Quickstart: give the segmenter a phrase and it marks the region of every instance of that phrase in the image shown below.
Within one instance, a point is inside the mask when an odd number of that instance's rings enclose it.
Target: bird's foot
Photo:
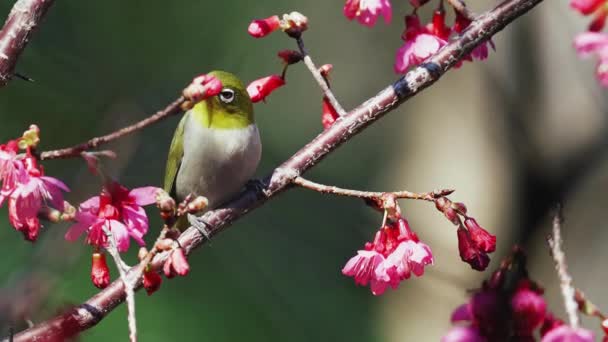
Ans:
[[[270,193],[267,188],[268,184],[261,179],[252,179],[248,180],[245,186],[246,190],[249,190],[254,191],[258,193],[262,193],[264,196],[269,197]]]
[[[206,239],[210,241],[211,239],[211,231],[207,228],[209,225],[208,223],[204,221],[202,217],[198,217],[192,214],[188,213],[187,218],[190,224],[200,232]]]

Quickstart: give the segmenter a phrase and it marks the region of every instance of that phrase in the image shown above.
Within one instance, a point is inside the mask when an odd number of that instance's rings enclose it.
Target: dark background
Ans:
[[[493,268],[516,240],[530,252],[532,276],[546,286],[551,309],[560,314],[563,306],[544,238],[549,231],[550,208],[559,198],[566,201],[566,249],[576,284],[607,308],[608,299],[603,298],[605,240],[606,138],[605,100],[593,77],[593,63],[577,59],[570,40],[586,23],[563,2],[548,1],[495,38],[497,49],[487,62],[465,65],[349,142],[306,176],[321,182],[359,189],[428,191],[447,187],[458,189],[452,198],[466,203],[471,213],[489,230],[498,235],[499,249],[493,256]],[[281,33],[257,41],[246,34],[250,19],[299,10],[310,18],[310,29],[304,37],[317,64],[334,63],[332,86],[346,109],[354,107],[397,78],[392,71],[394,53],[401,43],[402,15],[410,10],[406,1],[394,1],[394,21],[388,26],[381,22],[371,30],[342,17],[343,1],[109,1],[98,2],[56,1],[20,59],[17,70],[37,80],[34,84],[16,80],[0,91],[0,142],[16,137],[33,122],[41,127],[42,149],[64,147],[142,119],[171,102],[195,75],[220,68],[236,73],[246,82],[281,70],[276,51],[296,46]],[[344,264],[374,233],[382,218],[357,200],[328,197],[298,189],[287,192],[246,217],[191,256],[192,274],[163,283],[162,289],[151,297],[137,293],[137,322],[140,341],[257,341],[375,341],[436,340],[449,328],[449,312],[466,299],[466,289],[476,287],[484,276],[458,260],[455,229],[428,203],[402,202],[405,214],[420,237],[432,247],[437,261],[421,279],[410,279],[378,299],[339,272]],[[9,225],[3,208],[0,235],[0,321],[5,335],[11,326],[22,330],[26,320],[38,322],[73,304],[78,304],[98,291],[89,280],[91,247],[63,240],[66,224],[48,225],[35,245],[24,241]],[[264,148],[259,176],[268,172],[320,132],[320,92],[303,64],[290,68],[287,85],[255,108]],[[161,184],[168,145],[179,118],[175,117],[110,145],[120,157],[104,164],[109,173],[129,187]],[[101,182],[87,172],[83,160],[45,161],[46,173],[64,180],[73,190],[67,199],[76,204],[97,192]],[[126,308],[122,306],[81,337],[85,341],[127,340]],[[152,243],[161,224],[152,209],[148,243]],[[492,7],[495,1],[471,2],[476,11]],[[2,18],[9,12],[11,1],[0,3]],[[135,263],[135,248],[125,259]]]

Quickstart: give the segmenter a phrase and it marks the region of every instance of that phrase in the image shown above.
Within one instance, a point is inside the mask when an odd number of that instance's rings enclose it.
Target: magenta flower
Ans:
[[[91,198],[81,204],[75,218],[77,223],[71,226],[65,236],[66,240],[75,241],[83,233],[87,233],[87,243],[100,247],[107,247],[107,237],[104,230],[110,231],[115,239],[118,250],[123,253],[128,250],[130,243],[129,237],[133,238],[140,246],[145,245],[143,238],[148,229],[148,219],[142,207],[156,202],[157,187],[145,187],[129,190],[116,182],[112,182],[103,189],[100,195]]]
[[[167,278],[172,278],[176,275],[185,276],[189,273],[190,268],[182,248],[178,248],[173,250],[163,266],[163,272]]]
[[[594,335],[591,331],[581,328],[575,329],[567,325],[563,325],[550,331],[542,337],[542,342],[594,342]]]
[[[598,62],[596,68],[596,75],[601,85],[608,88],[608,35],[604,33],[592,32],[585,32],[576,36],[574,42],[574,46],[580,58],[586,58],[593,55],[598,57]]]
[[[476,270],[481,271],[485,270],[489,264],[490,260],[489,256],[484,251],[480,250],[472,239],[469,231],[462,228],[458,228],[457,232],[459,253],[462,261],[468,263],[472,268]]]
[[[2,205],[5,200],[15,188],[18,174],[18,169],[23,165],[16,159],[18,150],[17,141],[11,141],[5,145],[0,145],[0,205]]]
[[[34,241],[38,238],[39,229],[41,225],[37,216],[43,206],[51,206],[60,211],[64,210],[63,192],[70,191],[64,183],[52,177],[41,176],[37,169],[33,169],[29,172],[22,168],[18,168],[17,175],[15,182],[15,187],[8,197],[9,220],[15,229],[22,232],[27,240]]]
[[[354,278],[357,285],[367,286],[372,280],[376,280],[376,269],[384,260],[384,256],[381,254],[373,250],[359,250],[356,256],[352,257],[346,264],[342,270],[343,274]]]
[[[431,33],[421,25],[418,15],[414,15],[406,16],[406,29],[401,38],[406,42],[397,52],[395,62],[394,69],[396,73],[406,73],[410,67],[415,66],[419,64],[442,48],[448,42],[438,36]],[[439,30],[436,32],[445,32]]]
[[[542,324],[545,318],[546,310],[546,304],[544,299],[541,295],[529,288],[524,286],[516,290],[516,292],[511,299],[511,306],[513,317],[514,329],[518,336],[532,336],[534,330]]]
[[[347,0],[344,6],[344,14],[349,20],[353,20],[355,18],[363,25],[370,27],[374,26],[379,16],[382,15],[386,24],[390,23],[392,16],[392,9],[389,0]]]
[[[365,250],[359,250],[357,255],[350,259],[342,270],[343,274],[355,278],[355,284],[366,286],[369,282],[371,290],[374,295],[382,295],[389,286],[395,290],[402,280],[409,279],[412,273],[417,276],[423,276],[425,266],[433,264],[433,256],[431,250],[426,244],[419,242],[416,234],[412,232],[406,220],[401,217],[398,221],[382,228],[377,232],[373,243],[366,244]]]

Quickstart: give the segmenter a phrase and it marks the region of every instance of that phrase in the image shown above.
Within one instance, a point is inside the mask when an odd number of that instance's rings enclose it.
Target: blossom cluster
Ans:
[[[525,258],[520,250],[516,248],[513,258],[504,263],[488,280],[484,281],[481,288],[474,291],[468,302],[456,308],[452,314],[451,321],[454,325],[442,338],[442,342],[476,342],[502,340],[525,341],[535,341],[535,337],[538,333],[544,342],[572,341],[587,342],[595,341],[593,335],[590,331],[580,328],[574,329],[567,325],[548,310],[546,302],[543,296],[543,289],[528,277],[528,273],[525,267]]]
[[[570,0],[570,5],[573,9],[586,16],[594,16],[586,31],[577,35],[574,40],[574,46],[578,54],[582,58],[587,58],[593,56],[597,57],[596,72],[596,76],[600,84],[605,87],[608,87],[608,34],[602,32],[605,26],[606,18],[608,14],[608,1],[604,0]]]
[[[0,194],[0,205],[7,203],[9,214],[9,220],[12,226],[23,234],[25,239],[31,241],[36,241],[42,226],[39,217],[43,216],[50,219],[51,213],[55,220],[68,217],[70,215],[63,212],[70,207],[64,202],[63,193],[69,191],[68,187],[58,179],[45,175],[43,167],[39,165],[35,149],[40,140],[39,135],[40,131],[37,126],[33,125],[21,137],[0,145],[0,181],[1,185]]]
[[[433,255],[430,247],[421,241],[411,229],[408,222],[403,216],[394,196],[385,195],[379,201],[377,206],[385,211],[386,220],[376,233],[373,241],[365,244],[364,248],[348,261],[342,270],[343,274],[354,278],[356,285],[369,286],[373,295],[382,295],[388,287],[396,289],[402,281],[410,278],[412,274],[419,277],[423,275],[425,267],[434,263]],[[464,227],[460,220],[459,215],[466,214],[466,207],[461,203],[453,203],[444,197],[440,197],[436,202],[440,202],[436,206],[454,223],[461,226],[458,230],[458,244],[462,260],[468,263],[475,269],[481,271],[487,267],[489,260],[487,254],[495,250],[496,238],[484,229],[472,218],[466,217]],[[461,237],[460,231],[466,232],[466,238]]]
[[[420,64],[447,44],[451,36],[460,34],[470,25],[471,20],[459,11],[455,9],[455,19],[452,27],[446,26],[446,14],[441,1],[435,10],[431,21],[423,26],[417,13],[417,9],[429,1],[409,0],[414,9],[413,13],[405,16],[405,29],[401,37],[404,43],[398,50],[396,54],[394,68],[396,73],[405,73],[412,67]],[[344,15],[351,20],[356,18],[361,24],[372,27],[376,22],[379,15],[383,16],[386,23],[390,23],[392,15],[392,9],[389,0],[347,0],[344,7]],[[495,48],[491,40],[474,49],[472,53],[463,59],[467,61],[482,60],[488,58],[488,45]],[[455,65],[459,67],[462,63]]]

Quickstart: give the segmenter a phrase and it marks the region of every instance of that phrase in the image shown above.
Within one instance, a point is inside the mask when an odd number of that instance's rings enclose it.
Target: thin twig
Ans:
[[[391,194],[400,199],[409,199],[429,201],[434,201],[438,198],[447,196],[456,191],[452,189],[436,190],[432,192],[420,193],[416,193],[408,191],[384,192],[376,192],[346,189],[345,189],[334,186],[325,185],[308,180],[298,175],[293,181],[293,183],[304,188],[326,194],[330,194],[342,196],[353,197],[372,200],[381,198],[384,194]]]
[[[468,8],[463,0],[447,0],[448,3],[458,12],[463,16],[469,20],[473,21],[475,19],[476,15]]]
[[[50,7],[55,2],[52,0],[19,0],[14,5],[0,33],[0,87],[5,86],[11,79],[15,75],[14,70],[19,57],[25,48],[32,34],[38,26],[42,18]]]
[[[325,78],[321,74],[319,70],[310,57],[307,52],[302,37],[296,38],[298,47],[303,57],[303,60],[305,64],[322,90],[324,95],[329,101],[339,115],[343,116],[347,114],[343,107],[340,104],[329,87]]]
[[[118,130],[109,134],[102,136],[93,138],[80,144],[70,147],[57,150],[47,151],[40,153],[40,159],[42,160],[77,157],[80,156],[81,152],[96,148],[102,145],[134,132],[142,129],[173,115],[182,113],[181,104],[186,100],[182,95],[162,110],[136,123]]]
[[[116,239],[110,230],[105,227],[103,227],[104,232],[108,238],[109,244],[107,250],[114,260],[115,263],[119,272],[120,278],[124,284],[126,297],[128,317],[129,337],[130,342],[136,342],[137,340],[136,318],[135,311],[135,299],[133,286],[133,282],[129,281],[127,277],[127,273],[129,269],[128,265],[123,261],[118,251]]]
[[[544,0],[505,0],[492,10],[481,15],[455,40],[450,42],[434,55],[429,58],[425,64],[414,69],[398,80],[333,124],[277,168],[263,180],[265,187],[249,189],[222,207],[209,211],[202,218],[212,236],[228,228],[232,223],[289,188],[295,178],[307,171],[344,143],[386,114],[434,83],[462,58],[513,21],[541,3]],[[122,281],[115,281],[105,289],[74,309],[19,333],[14,338],[15,342],[63,338],[74,336],[98,323],[125,299],[125,289]],[[189,254],[196,248],[208,241],[197,228],[191,227],[181,234],[179,242],[185,253]],[[159,269],[170,253],[164,252],[156,255],[149,265],[154,269]],[[141,288],[141,279],[135,285]]]
[[[572,284],[572,277],[568,274],[565,254],[562,249],[561,229],[561,225],[563,221],[562,216],[562,205],[558,203],[553,221],[553,226],[552,235],[547,240],[551,248],[551,253],[556,265],[556,268],[560,282],[561,291],[564,298],[565,308],[569,319],[570,325],[573,329],[577,329],[580,323],[579,318],[577,313],[578,309],[578,305],[575,298],[576,291]]]

